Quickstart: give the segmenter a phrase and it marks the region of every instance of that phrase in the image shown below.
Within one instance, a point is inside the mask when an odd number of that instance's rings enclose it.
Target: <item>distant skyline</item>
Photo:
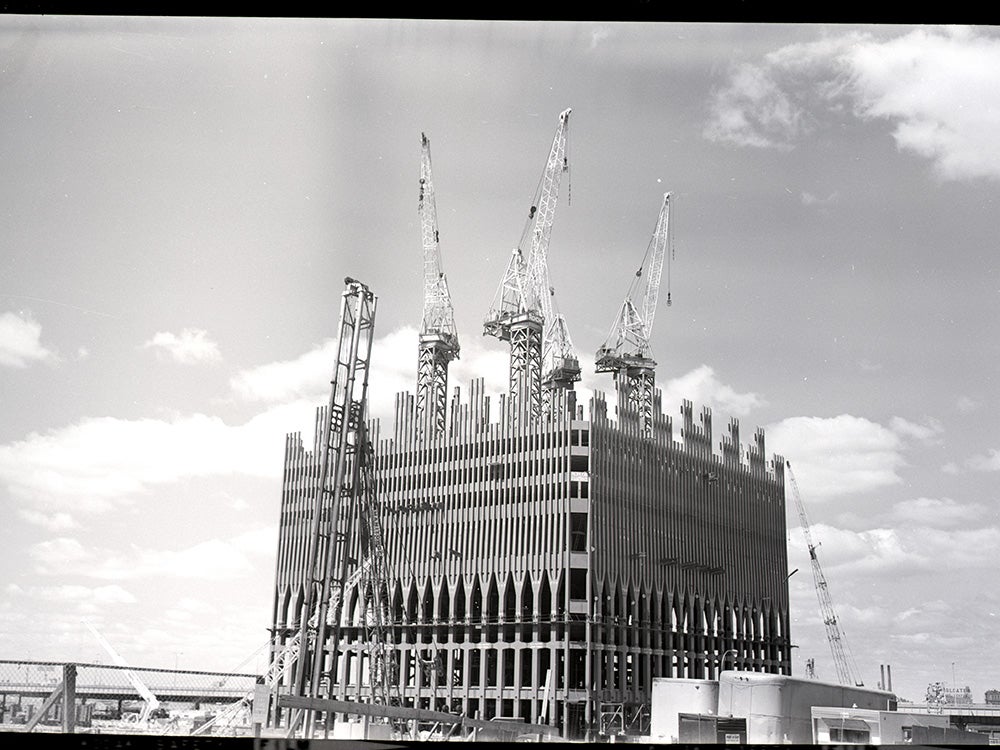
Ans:
[[[841,624],[868,686],[877,684],[879,664],[891,664],[895,692],[916,701],[932,681],[971,687],[977,702],[1000,678],[987,654],[1000,635],[1000,598],[989,582],[998,566],[1000,441],[996,433],[1000,278],[995,257],[1000,184],[1000,31],[984,27],[26,16],[0,16],[0,404],[0,658],[97,661],[107,657],[80,621],[87,618],[135,666],[264,670],[274,576],[282,453],[288,431],[312,440],[313,410],[326,402],[343,277],[361,278],[379,297],[370,407],[388,431],[395,392],[414,389],[421,304],[418,184],[421,131],[431,140],[443,263],[453,297],[462,351],[452,368],[450,388],[483,376],[492,394],[506,386],[507,350],[480,327],[527,214],[561,111],[570,106],[569,162],[549,250],[551,280],[584,369],[580,395],[613,391],[610,376],[593,374],[593,363],[648,243],[664,191],[673,193],[672,307],[659,306],[652,341],[665,410],[677,422],[683,398],[713,408],[716,448],[730,416],[740,418],[744,444],[763,426],[768,450],[792,461]],[[794,675],[813,657],[820,679],[836,681],[791,493],[787,503]]]

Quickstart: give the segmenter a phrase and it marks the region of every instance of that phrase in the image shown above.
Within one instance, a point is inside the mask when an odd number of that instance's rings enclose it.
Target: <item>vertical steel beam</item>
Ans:
[[[76,709],[76,680],[77,670],[75,664],[65,664],[63,667],[63,714],[62,729],[63,733],[74,733],[75,729]]]
[[[510,368],[509,372],[510,414],[511,428],[518,429],[537,422],[542,412],[542,390],[541,386],[542,352],[542,321],[530,312],[517,317],[510,325]]]

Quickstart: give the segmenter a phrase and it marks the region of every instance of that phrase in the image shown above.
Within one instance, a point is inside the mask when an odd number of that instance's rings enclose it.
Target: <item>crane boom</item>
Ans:
[[[643,301],[643,333],[646,350],[649,351],[652,327],[655,316],[664,261],[669,242],[670,228],[670,192],[665,194],[652,239],[652,251],[649,272],[647,276],[647,286]]]
[[[160,702],[144,682],[129,668],[127,663],[113,647],[89,621],[84,623],[109,654],[116,665],[125,668],[125,674],[145,703],[138,719],[139,724],[150,718],[150,714],[159,707]]]
[[[638,412],[644,433],[648,435],[652,430],[653,401],[656,363],[651,354],[651,333],[657,307],[662,273],[670,239],[670,192],[664,194],[656,225],[642,263],[636,273],[606,341],[596,352],[596,372],[612,372],[619,383],[621,396],[628,407]],[[668,305],[670,297],[668,284]]]
[[[424,301],[421,333],[439,335],[447,340],[451,348],[453,358],[457,358],[459,350],[454,314],[446,277],[443,271],[439,241],[435,196],[431,167],[430,140],[422,133],[422,148],[418,210],[420,218],[423,255],[424,285]]]
[[[571,110],[567,109],[560,114],[559,123],[545,168],[535,215],[527,267],[529,292],[535,298],[530,302],[539,306],[542,311],[547,326],[551,324],[552,318],[551,292],[548,275],[547,256],[554,220],[555,211],[558,200],[562,176],[569,168],[566,152],[566,145],[569,117]]]
[[[446,420],[448,363],[459,357],[460,349],[447,279],[442,268],[434,189],[431,166],[430,141],[422,132],[421,166],[419,186],[418,211],[420,218],[423,259],[423,312],[419,343],[416,410],[418,426],[438,435],[444,430]]]
[[[790,462],[785,461],[793,493],[793,497],[809,553],[818,600],[839,681],[843,685],[863,686],[863,682],[847,646],[845,638],[839,626],[828,584],[816,553],[817,546],[813,543],[810,524],[799,492],[797,483]]]
[[[656,225],[641,266],[637,271],[607,340],[598,353],[598,372],[615,371],[621,368],[623,359],[651,359],[650,339],[659,296],[659,290],[670,231],[670,192],[664,194]],[[613,340],[613,345],[607,346]]]

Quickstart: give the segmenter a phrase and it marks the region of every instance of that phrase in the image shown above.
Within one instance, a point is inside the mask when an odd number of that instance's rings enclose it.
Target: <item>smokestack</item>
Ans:
[[[886,665],[888,684],[888,691],[890,692],[892,691],[891,672],[891,665]]]
[[[881,677],[879,687],[880,685],[880,689],[885,690],[886,688],[886,684],[885,665],[880,665],[880,669]]]

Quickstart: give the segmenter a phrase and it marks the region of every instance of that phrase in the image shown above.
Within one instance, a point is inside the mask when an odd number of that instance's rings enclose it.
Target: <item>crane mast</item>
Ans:
[[[446,421],[447,386],[449,362],[459,357],[460,350],[452,305],[446,277],[442,269],[435,199],[431,168],[430,142],[426,135],[421,133],[422,143],[418,206],[420,220],[423,255],[423,314],[419,340],[416,402],[417,424],[432,435],[443,433]]]
[[[364,421],[366,417],[368,377],[377,298],[365,284],[348,277],[342,299],[336,363],[331,381],[331,393],[325,417],[317,483],[310,527],[307,562],[310,578],[299,617],[298,652],[293,690],[298,695],[313,698],[330,697],[337,671],[336,658],[340,636],[344,592],[352,578],[348,576],[351,520],[357,510],[362,527],[361,548],[372,560],[363,566],[384,572],[384,561],[376,558],[383,553],[380,542],[372,547],[371,539],[381,539],[380,518],[371,515],[372,503],[368,493],[374,493],[374,484],[369,475],[371,469],[370,446]],[[305,714],[305,737],[311,737],[317,712],[309,711]],[[376,644],[370,644],[373,659],[387,659],[387,651]],[[366,586],[375,597],[384,595],[386,585]],[[373,665],[373,674],[393,673],[386,665]],[[385,695],[373,684],[373,697]],[[325,682],[328,696],[319,695]],[[327,646],[332,659],[327,660]]]
[[[785,461],[793,492],[793,497],[809,553],[818,600],[839,681],[843,685],[863,686],[863,681],[846,644],[846,640],[840,629],[828,585],[816,552],[817,547],[812,540],[811,529],[790,462]]]
[[[512,420],[515,424],[537,420],[543,411],[543,381],[549,387],[566,387],[579,377],[579,365],[573,352],[564,320],[558,324],[552,308],[552,292],[548,277],[547,254],[562,176],[568,169],[566,141],[570,108],[561,114],[537,195],[531,207],[521,241],[513,251],[484,324],[484,333],[510,342],[509,394]],[[527,258],[521,249],[530,231],[531,242]]]
[[[652,427],[656,361],[652,357],[650,340],[658,301],[661,278],[665,259],[669,262],[667,251],[670,244],[670,192],[664,194],[656,225],[641,266],[637,271],[606,342],[597,350],[595,372],[612,372],[619,385],[620,396],[628,408],[639,414],[644,434],[651,434]],[[667,304],[671,304],[668,280],[668,293]],[[648,270],[643,271],[648,260]],[[645,280],[645,288],[640,287]]]

